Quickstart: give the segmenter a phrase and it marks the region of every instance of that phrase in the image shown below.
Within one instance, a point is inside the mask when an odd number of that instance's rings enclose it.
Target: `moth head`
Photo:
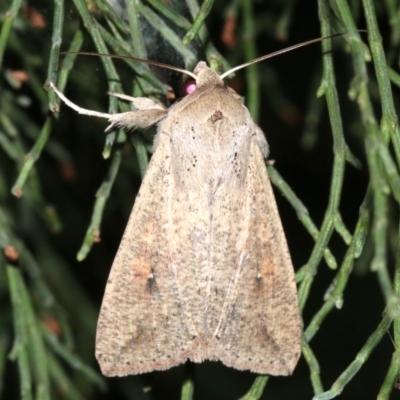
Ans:
[[[200,61],[196,66],[193,72],[193,76],[191,75],[184,81],[181,92],[182,96],[188,95],[194,92],[198,88],[207,86],[224,85],[224,82],[216,72],[207,66],[206,62]]]
[[[218,73],[210,68],[204,61],[200,61],[196,66],[193,72],[196,76],[196,84],[197,88],[205,86],[224,85],[223,81]]]

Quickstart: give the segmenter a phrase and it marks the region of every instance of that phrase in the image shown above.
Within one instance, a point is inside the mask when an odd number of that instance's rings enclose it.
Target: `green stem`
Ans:
[[[31,299],[22,278],[20,271],[12,267],[8,267],[7,271],[15,314],[21,316],[25,321],[25,333],[23,337],[32,365],[32,369],[35,377],[36,394],[36,398],[42,400],[50,400],[50,386],[49,373],[47,363],[46,352],[41,334],[38,325],[38,320],[33,310]]]
[[[29,153],[26,154],[23,165],[15,183],[12,188],[12,193],[18,198],[22,196],[24,186],[29,175],[34,167],[35,163],[39,159],[42,152],[50,136],[52,128],[52,121],[51,117],[47,117],[40,134],[37,140]]]
[[[52,41],[49,63],[48,64],[48,71],[47,80],[51,82],[56,82],[58,66],[59,55],[60,49],[62,42],[62,30],[64,19],[64,0],[54,0],[54,5],[55,3],[53,20]],[[53,111],[54,104],[58,104],[56,95],[53,91],[49,91],[48,95],[49,97],[49,108]]]
[[[15,336],[14,345],[10,355],[11,360],[17,360],[20,380],[20,388],[21,400],[32,400],[32,379],[28,351],[28,322],[24,315],[23,303],[19,291],[18,279],[21,279],[20,272],[9,265],[7,268],[7,274],[13,309],[14,328]]]
[[[257,55],[256,51],[255,40],[253,5],[252,1],[242,0],[243,20],[243,43],[246,62],[255,59]],[[258,122],[260,107],[260,97],[258,69],[258,65],[254,64],[246,68],[247,93],[246,98],[247,106],[254,121]]]
[[[390,396],[392,392],[396,381],[399,377],[400,373],[400,318],[395,318],[393,322],[393,327],[394,345],[395,349],[384,381],[378,395],[377,400],[389,400]],[[397,240],[397,248],[395,269],[394,278],[394,291],[398,297],[400,294],[400,235],[398,235]],[[400,223],[399,225],[398,232],[400,232]]]
[[[252,386],[248,392],[242,397],[238,400],[258,400],[260,399],[262,395],[266,385],[269,379],[269,376],[258,376],[255,380]]]
[[[93,244],[100,241],[100,226],[105,206],[109,196],[118,171],[121,163],[121,149],[116,148],[112,156],[107,174],[96,195],[96,199],[90,225],[89,226],[82,245],[77,255],[78,262],[85,259]]]
[[[313,387],[314,394],[318,394],[323,392],[323,388],[321,379],[320,374],[320,369],[318,361],[308,343],[303,338],[302,343],[302,353],[309,366],[310,372],[310,377]]]
[[[304,332],[304,337],[307,342],[310,342],[321,326],[323,321],[331,310],[342,303],[342,295],[347,283],[354,264],[354,260],[360,255],[362,249],[363,249],[370,225],[370,216],[369,205],[371,196],[369,190],[360,211],[360,215],[350,245],[347,250],[342,264],[334,280],[334,286],[328,298],[324,303],[320,310],[315,314],[310,323]]]
[[[2,67],[4,54],[6,47],[9,35],[14,21],[18,14],[20,9],[23,2],[22,0],[12,0],[11,6],[5,14],[5,20],[1,29],[0,34],[0,70]]]
[[[184,38],[183,39],[183,44],[186,45],[190,43],[195,37],[198,33],[204,22],[209,13],[210,13],[214,0],[204,0],[202,3],[201,7],[191,27]]]
[[[134,54],[137,57],[143,59],[147,59],[147,54],[143,40],[142,33],[140,28],[139,17],[140,14],[139,9],[139,4],[140,4],[138,0],[126,0],[127,9],[128,17],[130,28],[130,38],[133,44]]]
[[[381,132],[386,143],[390,137],[394,148],[397,160],[398,166],[400,166],[400,131],[396,109],[394,104],[388,68],[386,62],[386,56],[382,44],[382,38],[379,31],[374,5],[372,0],[363,0],[363,3],[367,25],[369,42],[377,78],[382,109]]]
[[[374,349],[380,342],[382,338],[387,332],[391,324],[392,320],[387,314],[380,323],[377,328],[364,345],[357,355],[355,359],[346,369],[333,384],[330,390],[319,394],[313,397],[313,400],[328,400],[336,397],[341,394],[344,388],[349,382],[358,372],[368,359]]]
[[[69,74],[73,67],[76,59],[78,55],[73,53],[79,52],[82,46],[84,37],[83,38],[83,33],[81,29],[78,29],[75,34],[68,49],[68,53],[63,60],[61,64],[61,67],[58,72],[57,88],[61,91],[64,91],[69,75]],[[59,104],[59,100],[57,96],[56,102]]]
[[[331,39],[327,39],[321,42],[323,53],[323,76],[321,85],[318,94],[324,94],[326,98],[333,138],[334,160],[329,199],[329,203],[327,208],[319,235],[307,265],[305,279],[303,280],[299,289],[299,301],[302,310],[306,301],[320,261],[327,246],[334,229],[337,218],[344,176],[345,158],[345,150],[346,146],[343,134],[343,129],[335,80],[333,62],[331,49],[332,49]],[[329,8],[326,0],[318,0],[319,12],[319,16],[321,24],[321,36],[329,36],[331,33],[331,22],[329,16]]]

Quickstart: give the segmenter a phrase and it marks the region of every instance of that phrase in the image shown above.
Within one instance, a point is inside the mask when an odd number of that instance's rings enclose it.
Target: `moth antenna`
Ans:
[[[130,56],[125,56],[113,54],[100,53],[86,52],[61,52],[58,54],[74,54],[90,56],[104,56],[112,58],[122,59],[140,62],[150,65],[152,65],[163,68],[175,71],[189,76],[193,78],[193,79],[197,79],[196,75],[190,71],[166,64],[160,62],[142,59]]]
[[[335,34],[310,40],[288,47],[260,57],[235,67],[223,73],[219,78],[223,79],[234,72],[235,72],[246,67],[265,60],[294,50],[308,45],[323,41],[323,40],[340,36],[347,34],[345,33],[338,33]],[[360,30],[357,32],[367,32],[367,30]]]

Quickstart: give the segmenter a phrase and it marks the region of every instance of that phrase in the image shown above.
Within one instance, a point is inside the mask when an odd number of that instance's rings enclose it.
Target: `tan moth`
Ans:
[[[109,276],[97,326],[96,355],[103,373],[108,376],[121,376],[167,369],[187,361],[220,360],[226,365],[241,370],[249,370],[260,374],[287,375],[293,372],[301,352],[301,322],[293,267],[265,164],[268,153],[268,144],[262,131],[254,122],[238,94],[226,86],[223,80],[229,74],[250,64],[323,39],[318,38],[257,59],[219,75],[200,61],[192,73],[174,67],[166,66],[191,76],[196,82],[195,90],[169,108],[150,99],[111,94],[133,103],[137,111],[109,114],[83,109],[71,102],[50,82],[51,87],[65,103],[80,113],[109,119],[111,126],[129,128],[145,128],[158,123],[153,154],[138,194]],[[152,64],[164,66],[159,63],[143,61]]]

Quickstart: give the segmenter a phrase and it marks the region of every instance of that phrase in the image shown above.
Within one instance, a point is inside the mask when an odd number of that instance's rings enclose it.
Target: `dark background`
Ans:
[[[58,233],[50,232],[28,199],[17,199],[9,194],[18,173],[18,165],[0,147],[0,165],[6,179],[2,202],[14,220],[16,235],[24,241],[43,267],[43,277],[67,312],[67,317],[77,341],[75,352],[87,363],[98,369],[94,356],[94,340],[95,324],[107,277],[140,183],[140,175],[132,146],[126,146],[121,167],[105,209],[101,227],[101,242],[95,244],[84,262],[76,262],[76,256],[89,224],[96,193],[109,166],[109,161],[102,159],[106,121],[79,115],[62,104],[61,111],[54,123],[50,144],[55,142],[69,154],[69,163],[60,163],[45,149],[36,166],[44,199],[55,207],[64,228]],[[261,100],[259,124],[267,136],[275,166],[307,208],[316,226],[320,226],[327,206],[333,162],[332,137],[324,98],[320,100],[324,109],[316,130],[315,143],[309,146],[305,145],[305,116],[316,88],[312,83],[321,67],[321,46],[316,44],[267,61],[276,78],[274,82],[286,100],[286,106],[278,110],[268,91],[265,63],[259,65]],[[356,264],[344,293],[344,306],[331,312],[310,344],[319,362],[324,389],[328,390],[332,384],[351,362],[381,320],[385,307],[382,293],[375,274],[369,272],[370,254],[365,252]],[[362,162],[362,169],[358,170],[347,164],[340,210],[349,232],[353,231],[369,179],[364,152],[364,138],[356,105],[349,100],[347,93],[353,72],[350,56],[344,50],[344,40],[337,37],[335,49],[335,69],[346,141],[353,152]],[[257,53],[261,55],[320,36],[317,3],[303,0],[296,5],[286,41],[276,40],[275,27],[283,9],[279,1],[253,2],[257,20]],[[65,364],[65,369],[86,399],[179,399],[184,371],[184,366],[143,376],[107,379],[108,391],[102,393],[93,386],[79,383],[78,374]],[[44,84],[45,80],[51,43],[53,3],[49,1],[33,1],[29,3],[44,17],[45,26],[40,28],[29,25],[29,18],[21,15],[24,29],[17,27],[15,34],[25,46],[25,50],[12,46],[12,36],[4,60],[4,70],[25,69],[24,56],[34,55],[40,60],[34,71]],[[195,399],[235,399],[247,392],[255,378],[254,374],[236,371],[213,361],[195,366]],[[65,95],[84,108],[107,111],[107,82],[99,60],[80,57],[73,68]],[[394,347],[388,333],[358,373],[345,388],[339,399],[375,399],[386,373]],[[279,192],[275,191],[279,209],[296,271],[308,261],[314,242],[301,224],[292,208]],[[292,377],[270,378],[262,399],[311,399],[313,395],[308,366],[302,357]],[[216,4],[206,21],[211,40],[233,65],[244,61],[241,16],[237,22],[237,45],[232,49],[227,49],[220,37],[228,2],[221,1]],[[303,314],[305,327],[323,304],[323,297],[335,274],[322,261]],[[31,124],[43,125],[46,112],[29,84],[24,84],[18,92],[32,99],[32,104],[25,109]],[[19,398],[19,377],[15,363],[8,361],[3,376],[3,398]],[[66,48],[79,19],[72,2],[66,2],[64,41]],[[170,63],[179,61],[161,42],[148,50],[149,57]],[[334,233],[329,246],[340,265],[346,247],[338,234]],[[6,324],[12,333],[12,313],[6,287],[2,289],[2,304]],[[241,70],[231,82],[242,95],[246,94],[245,75]],[[378,8],[384,44],[389,39],[388,17]],[[20,140],[28,151],[33,144],[22,123],[19,128]],[[132,78],[124,65],[117,63],[129,86]],[[94,51],[90,38],[86,37],[82,50]],[[40,251],[42,241],[53,251],[46,256]],[[380,119],[380,106],[376,100],[376,118]],[[366,28],[361,12],[358,27]],[[65,398],[55,387],[54,398]],[[153,388],[147,393],[142,392],[144,385]],[[396,388],[391,398],[400,398]],[[2,87],[10,89],[3,77]],[[175,81],[169,81],[175,88],[180,85]],[[371,79],[374,83],[373,69],[370,65]],[[29,288],[30,278],[24,273]],[[146,30],[146,36],[156,34]],[[199,46],[199,58],[204,57]]]

